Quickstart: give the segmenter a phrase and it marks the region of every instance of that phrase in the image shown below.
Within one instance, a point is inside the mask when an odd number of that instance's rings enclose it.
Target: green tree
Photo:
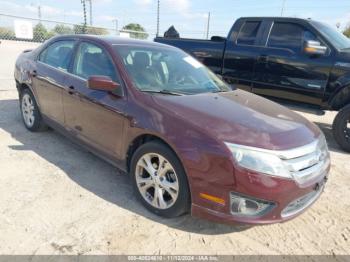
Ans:
[[[66,26],[62,24],[58,24],[53,28],[52,32],[55,34],[60,34],[58,35],[65,34],[72,34],[74,32],[72,28],[68,26]]]
[[[92,27],[87,27],[87,34],[100,35],[107,35],[109,34],[108,30],[104,28]]]
[[[86,26],[82,25],[75,25],[74,24],[73,29],[74,34],[84,34],[86,31]]]
[[[343,34],[349,38],[350,38],[350,25],[348,25],[343,32]]]
[[[48,39],[54,35],[53,33],[48,31],[42,23],[38,23],[33,29],[33,37],[34,41],[42,42]]]
[[[147,34],[145,29],[139,24],[137,23],[131,23],[123,27],[123,30],[127,30],[134,31],[143,32],[141,33],[130,32],[130,36],[134,38],[142,39],[146,39],[148,38],[148,34]]]
[[[15,34],[13,30],[9,28],[4,27],[0,27],[0,38],[3,39],[15,39]]]

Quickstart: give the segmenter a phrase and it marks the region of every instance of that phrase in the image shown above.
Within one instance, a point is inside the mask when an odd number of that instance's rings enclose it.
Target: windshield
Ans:
[[[135,85],[140,90],[146,92],[151,92],[167,94],[197,94],[201,93],[230,91],[232,89],[213,73],[194,58],[179,50],[148,47],[114,45],[114,49],[122,58],[124,65]]]
[[[343,35],[343,34],[339,32],[335,29],[328,25],[320,22],[312,21],[311,20],[311,24],[323,34],[323,36],[327,38],[327,40],[333,44],[335,48],[339,49],[338,50],[350,48],[350,39]]]

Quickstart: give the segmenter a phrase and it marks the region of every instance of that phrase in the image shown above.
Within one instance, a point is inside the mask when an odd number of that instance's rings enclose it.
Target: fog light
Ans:
[[[266,213],[274,207],[274,203],[262,200],[255,199],[246,197],[231,193],[231,213],[235,215],[248,216],[260,216]]]

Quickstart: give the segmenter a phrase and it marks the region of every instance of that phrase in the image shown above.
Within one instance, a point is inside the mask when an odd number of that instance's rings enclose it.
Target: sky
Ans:
[[[208,15],[210,11],[210,23],[209,36],[215,35],[226,36],[231,26],[236,19],[243,16],[281,16],[284,1],[283,16],[310,18],[328,23],[334,26],[338,23],[341,29],[350,23],[350,0],[344,0],[229,0],[160,0],[160,33],[162,34],[173,24],[182,37],[204,38],[206,34]],[[119,28],[129,23],[140,23],[147,31],[151,37],[155,35],[157,22],[157,0],[91,0],[93,8],[93,25],[111,28],[116,28],[115,18],[117,19]],[[82,7],[81,0],[0,0],[0,14],[7,14],[26,17],[38,18],[37,6],[41,5],[42,19],[60,21],[70,23],[83,23]],[[11,20],[0,15],[0,26]]]

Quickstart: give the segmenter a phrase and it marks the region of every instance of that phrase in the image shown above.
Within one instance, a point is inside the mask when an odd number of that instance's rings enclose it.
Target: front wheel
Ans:
[[[350,152],[350,105],[347,105],[339,111],[339,112],[336,116],[333,123],[333,134],[336,141],[342,149],[348,152]]]
[[[161,216],[168,217],[175,217],[186,213],[190,208],[190,194],[187,177],[181,163],[172,150],[162,143],[154,142],[149,142],[138,148],[132,157],[130,170],[135,191],[138,197],[147,209]]]

